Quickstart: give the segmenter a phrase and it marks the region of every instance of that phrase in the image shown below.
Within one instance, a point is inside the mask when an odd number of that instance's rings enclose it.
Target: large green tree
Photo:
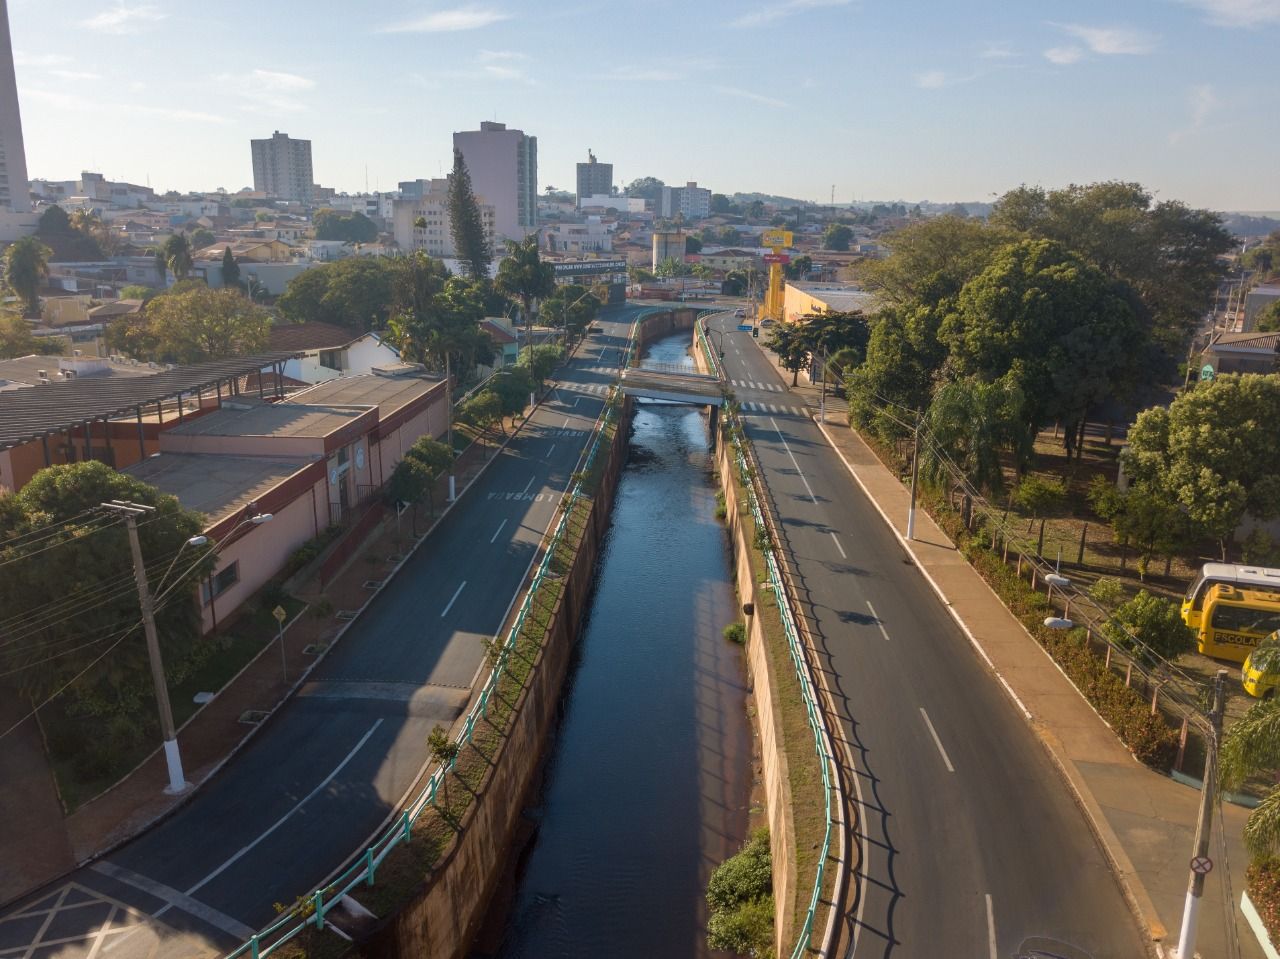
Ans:
[[[456,253],[466,275],[476,279],[487,279],[493,258],[493,252],[488,234],[485,229],[479,204],[474,193],[471,177],[461,151],[455,147],[452,172],[449,178],[447,196],[451,235]]]
[[[452,375],[464,377],[479,363],[491,362],[494,350],[492,338],[478,326],[485,313],[482,292],[478,284],[460,277],[449,277],[429,298],[394,315],[389,325],[391,337],[406,358],[426,364],[440,371],[449,371]]]
[[[101,260],[107,252],[102,242],[109,234],[100,219],[81,216],[85,211],[79,211],[75,221],[57,204],[47,207],[41,216],[37,226],[36,236],[51,249],[50,258],[56,261],[79,262]]]
[[[32,332],[29,324],[23,317],[10,313],[0,313],[0,360],[31,355],[57,355],[63,352],[66,347],[66,342],[62,337],[52,336],[35,336]]]
[[[1219,772],[1222,784],[1227,788],[1239,788],[1248,777],[1260,775],[1271,776],[1280,765],[1280,697],[1273,697],[1254,704],[1247,713],[1228,728],[1221,743]],[[1280,852],[1280,784],[1271,787],[1262,801],[1250,814],[1244,830],[1244,838],[1250,852],[1256,857],[1270,856]]]
[[[551,264],[542,260],[539,254],[537,234],[532,234],[519,243],[508,240],[506,247],[506,255],[500,263],[494,286],[497,290],[519,305],[532,342],[533,305],[535,300],[549,296],[554,290],[554,272]]]
[[[666,185],[662,180],[652,177],[640,177],[628,184],[625,190],[626,195],[633,198],[641,198],[655,202],[660,199],[662,188]]]
[[[965,284],[984,270],[997,250],[1015,235],[1010,231],[990,228],[980,221],[949,216],[941,216],[915,222],[886,236],[882,241],[890,253],[885,259],[865,261],[858,266],[859,276],[865,286],[889,304],[908,306],[922,305],[933,306],[945,299],[956,295]]]
[[[823,249],[834,251],[847,251],[854,233],[849,226],[842,224],[830,224],[823,233]]]
[[[44,698],[101,657],[101,661],[68,690],[76,698],[106,697],[122,709],[131,707],[128,690],[150,697],[148,658],[141,628],[138,596],[133,587],[131,549],[122,523],[85,515],[109,500],[123,500],[156,507],[138,527],[143,557],[151,573],[153,595],[159,598],[155,614],[167,666],[174,666],[199,634],[199,612],[192,595],[194,584],[214,567],[211,551],[188,548],[179,554],[186,540],[202,531],[202,519],[153,487],[95,460],[41,469],[17,494],[0,494],[0,563],[6,564],[0,580],[0,605],[5,611],[0,637],[0,673],[25,667],[13,677],[31,699]],[[120,643],[105,657],[101,656],[119,639]]]
[[[921,445],[921,476],[936,485],[949,484],[953,469],[958,469],[970,483],[979,489],[994,494],[1004,489],[1001,452],[1012,452],[1015,462],[1025,464],[1029,458],[1030,448],[1025,430],[1025,398],[1014,376],[1004,376],[992,383],[973,378],[946,383],[937,390],[923,420],[925,441]]]
[[[222,278],[223,286],[229,288],[239,287],[241,270],[229,246],[224,249],[222,261]]]
[[[954,376],[976,376],[988,383],[1012,373],[1026,399],[1026,430],[1031,437],[1044,426],[1058,419],[1066,426],[1066,445],[1069,456],[1089,411],[1103,400],[1127,393],[1137,378],[1144,341],[1128,289],[1051,241],[1027,240],[1004,247],[986,270],[965,285],[940,327],[940,338],[947,347]]]
[[[351,243],[371,243],[377,240],[379,230],[375,222],[361,212],[342,212],[326,208],[316,211],[313,217],[313,224],[316,240],[336,240]]]
[[[231,289],[213,290],[200,285],[157,296],[146,305],[140,317],[124,317],[108,329],[108,343],[137,359],[184,364],[190,364],[263,352],[267,347],[271,324],[270,314]]]
[[[904,429],[899,420],[927,407],[947,353],[938,336],[941,319],[940,310],[924,306],[909,307],[886,307],[875,314],[864,361],[845,378],[852,423],[871,430],[885,440],[904,435]]]
[[[564,328],[574,335],[580,334],[595,318],[602,306],[600,299],[587,288],[578,284],[568,284],[554,288],[554,292],[543,301],[540,314],[543,323],[550,326]]]
[[[774,327],[766,343],[767,347],[777,354],[780,365],[793,374],[792,387],[798,385],[798,373],[808,365],[810,356],[810,345],[797,324],[783,323]]]
[[[313,267],[290,280],[285,292],[278,301],[277,307],[286,318],[294,322],[323,322],[346,327],[359,334],[384,328],[394,302],[392,261],[384,258],[360,256],[347,258]]]
[[[1140,414],[1128,434],[1128,444],[1120,456],[1127,476],[1151,496],[1184,513],[1205,534],[1218,539],[1225,559],[1227,543],[1247,513],[1262,520],[1280,517],[1280,444],[1267,441],[1280,421],[1280,375],[1224,375],[1177,397],[1169,406],[1149,409]]]
[[[5,282],[23,302],[26,315],[34,317],[40,314],[39,288],[48,275],[48,261],[51,251],[35,236],[25,236],[10,244],[4,253],[5,267]]]
[[[174,274],[175,279],[180,281],[185,278],[190,271],[193,264],[191,244],[186,235],[181,233],[176,233],[169,236],[162,245],[160,254],[167,269]]]

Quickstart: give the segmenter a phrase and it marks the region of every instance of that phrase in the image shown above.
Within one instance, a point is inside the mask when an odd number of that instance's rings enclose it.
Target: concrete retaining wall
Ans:
[[[694,328],[699,311],[695,309],[679,308],[648,315],[641,323],[638,336],[637,353],[641,353],[649,343],[677,332],[690,331]]]
[[[776,955],[783,955],[794,934],[792,927],[797,891],[795,840],[788,767],[782,721],[760,616],[747,617],[746,657],[757,708],[755,720],[760,738],[764,785],[770,833],[775,903]],[[729,444],[719,441],[717,453],[717,468],[726,506],[734,571],[740,604],[751,604],[758,611],[763,593],[754,579],[749,561],[749,548],[733,478],[736,469]]]
[[[599,548],[609,524],[612,502],[625,453],[631,412],[629,403],[607,454],[606,465],[590,516],[587,530],[554,612],[550,632],[519,702],[502,750],[463,818],[457,838],[411,901],[398,913],[388,919],[357,948],[361,955],[372,957],[461,959],[467,952],[512,854],[512,843],[526,797],[535,782],[548,732],[552,728],[579,625],[589,599]]]

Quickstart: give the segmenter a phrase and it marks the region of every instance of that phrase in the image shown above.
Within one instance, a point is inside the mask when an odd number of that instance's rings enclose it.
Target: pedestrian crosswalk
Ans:
[[[743,412],[762,413],[768,413],[778,415],[805,415],[806,411],[804,409],[790,406],[749,401],[740,403],[740,408]]]
[[[743,389],[751,389],[763,391],[780,392],[785,392],[785,387],[776,384],[742,380],[729,380],[732,386]]]

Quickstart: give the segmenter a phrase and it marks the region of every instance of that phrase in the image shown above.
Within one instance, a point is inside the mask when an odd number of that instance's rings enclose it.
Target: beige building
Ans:
[[[783,317],[786,322],[793,323],[800,317],[810,313],[860,311],[869,314],[874,312],[878,306],[876,297],[853,284],[788,282],[784,286]]]
[[[419,196],[411,196],[395,200],[392,207],[392,230],[395,241],[402,251],[408,252],[420,250],[435,258],[448,258],[457,255],[452,235],[447,193],[448,181],[445,177],[430,180],[430,187]],[[485,232],[491,248],[495,247],[495,208],[477,193],[476,198]]]
[[[652,246],[651,269],[656,270],[661,263],[669,259],[673,259],[682,264],[685,260],[686,241],[684,232],[674,231],[670,232],[654,231],[652,238]]]

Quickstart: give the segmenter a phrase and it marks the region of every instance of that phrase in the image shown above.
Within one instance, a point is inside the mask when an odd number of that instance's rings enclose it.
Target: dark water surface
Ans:
[[[705,410],[638,402],[628,460],[619,482],[610,531],[603,546],[593,599],[563,703],[563,715],[534,815],[539,831],[519,877],[498,956],[507,959],[558,957],[689,957],[706,955],[704,887],[712,869],[739,847],[748,829],[752,734],[745,710],[745,682],[740,650],[723,639],[720,632],[736,615],[724,530],[713,514],[716,506]],[[688,333],[655,342],[646,357],[665,363],[687,363]]]

